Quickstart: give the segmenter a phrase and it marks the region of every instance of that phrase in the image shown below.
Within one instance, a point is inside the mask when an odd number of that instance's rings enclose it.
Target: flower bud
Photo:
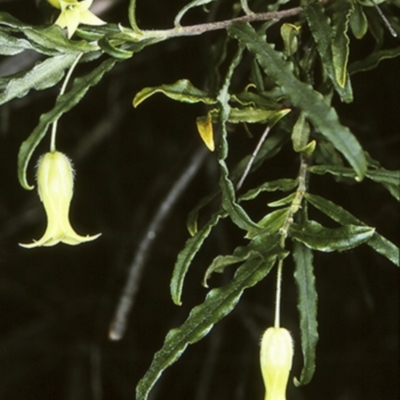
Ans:
[[[260,355],[260,360],[261,370],[266,390],[265,400],[286,400],[286,388],[292,364],[293,352],[293,342],[289,331],[284,328],[279,328],[269,327],[262,336]]]
[[[30,248],[41,246],[53,246],[60,242],[71,245],[75,245],[96,239],[100,234],[92,236],[81,236],[76,233],[72,227],[69,220],[69,209],[73,194],[73,182],[74,176],[72,166],[70,160],[62,153],[56,151],[47,153],[39,159],[37,177],[39,195],[45,209],[47,217],[47,228],[42,238],[30,244],[19,244],[23,247]]]

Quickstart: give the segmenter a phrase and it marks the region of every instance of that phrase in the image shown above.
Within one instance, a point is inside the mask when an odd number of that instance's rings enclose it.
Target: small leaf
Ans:
[[[282,89],[288,96],[294,105],[304,112],[306,116],[314,125],[345,157],[356,172],[360,179],[364,177],[366,170],[366,162],[364,154],[360,145],[354,135],[346,127],[342,126],[334,109],[325,103],[323,96],[319,93],[313,90],[311,86],[298,80],[294,75],[288,64],[282,59],[282,55],[273,49],[270,44],[258,35],[250,25],[246,24],[233,24],[228,29],[228,33],[246,45],[251,52],[255,55],[267,74],[280,85]]]
[[[327,199],[310,193],[306,193],[305,196],[308,202],[337,222],[343,225],[349,224],[358,225],[363,225],[363,222],[356,218],[351,213]],[[367,245],[388,259],[397,266],[400,266],[400,252],[398,247],[381,235],[375,232],[372,237],[367,241]]]
[[[273,125],[291,111],[291,109],[273,110],[264,109],[252,107],[248,107],[238,108],[231,107],[230,110],[228,121],[235,124],[240,123],[264,123],[269,122],[270,125]]]
[[[156,87],[148,87],[143,89],[137,93],[133,101],[133,106],[136,107],[145,100],[156,93],[162,93],[166,96],[174,100],[182,102],[191,104],[201,102],[205,104],[215,104],[216,100],[212,98],[205,92],[193,86],[189,80],[183,79],[171,84],[166,84]]]
[[[53,86],[59,82],[64,75],[65,70],[69,68],[77,57],[77,54],[67,54],[52,57],[38,63],[31,69],[23,75],[17,74],[15,78],[10,80],[4,91],[0,93],[0,104],[3,104],[17,97],[23,97],[31,90],[43,90]]]
[[[283,209],[276,210],[268,214],[261,219],[258,224],[262,229],[262,234],[266,233],[271,234],[278,232],[279,230],[284,224],[286,220],[289,211],[288,207]],[[247,239],[252,239],[258,235],[250,232],[246,236]]]
[[[297,36],[299,35],[301,27],[288,23],[284,23],[281,27],[280,32],[284,45],[284,52],[287,56],[291,56],[297,52],[298,46],[298,41]]]
[[[294,276],[298,294],[298,301],[297,306],[299,311],[300,319],[301,344],[304,362],[300,377],[300,379],[294,378],[294,382],[296,386],[304,385],[310,382],[313,376],[315,369],[316,346],[319,338],[318,332],[317,309],[317,293],[315,285],[315,278],[313,268],[313,253],[310,249],[299,242],[295,241],[293,245],[293,257],[295,265]]]
[[[208,113],[206,117],[201,117],[197,118],[196,123],[199,134],[205,144],[212,153],[215,149],[214,137],[213,130],[212,119],[210,113]]]
[[[358,246],[367,241],[373,236],[375,229],[367,226],[347,225],[335,229],[331,229],[324,227],[315,221],[308,221],[302,225],[299,225],[295,223],[290,226],[289,233],[292,238],[304,244],[311,249],[327,252],[348,250]]]
[[[292,202],[296,196],[296,193],[292,193],[280,199],[272,202],[269,202],[268,205],[270,207],[279,207],[284,206],[288,204],[292,203]]]
[[[214,324],[218,322],[232,311],[240,299],[244,290],[253,286],[265,277],[271,270],[276,260],[276,255],[271,255],[267,258],[251,258],[238,268],[232,281],[224,287],[211,290],[203,303],[193,308],[188,318],[180,327],[170,330],[165,339],[163,346],[155,355],[151,364],[143,378],[139,382],[136,389],[136,400],[146,400],[150,391],[165,369],[178,360],[184,352],[189,344],[196,343],[209,333]]]
[[[50,124],[59,119],[65,113],[74,107],[85,95],[89,88],[97,84],[105,73],[111,69],[116,63],[116,59],[108,59],[88,74],[80,78],[75,79],[71,90],[63,95],[58,97],[55,105],[53,109],[46,113],[41,115],[39,123],[30,135],[20,146],[18,157],[18,178],[22,187],[29,190],[34,188],[28,184],[26,176],[26,171],[31,157],[34,151],[46,133]]]
[[[362,7],[358,2],[359,1],[355,1],[353,2],[354,8],[354,12],[351,14],[350,19],[350,27],[352,31],[352,32],[357,39],[362,39],[365,35],[368,29],[368,22],[365,14]]]

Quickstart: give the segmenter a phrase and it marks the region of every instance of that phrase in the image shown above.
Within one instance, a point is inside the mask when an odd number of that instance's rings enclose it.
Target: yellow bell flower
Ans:
[[[290,333],[284,328],[279,328],[269,327],[262,336],[260,355],[260,360],[261,370],[266,390],[265,400],[286,400],[286,388],[292,364],[293,352],[293,342]]]
[[[37,178],[39,195],[45,209],[47,217],[47,228],[42,238],[30,244],[19,244],[23,247],[28,248],[43,246],[53,246],[61,242],[71,245],[76,245],[85,242],[91,241],[99,237],[102,234],[98,234],[91,236],[81,236],[76,233],[72,227],[69,220],[69,209],[73,194],[73,186],[74,174],[70,160],[62,153],[55,151],[47,153],[40,158],[38,165]]]
[[[79,24],[96,25],[101,25],[107,23],[96,16],[96,15],[89,11],[89,10],[94,0],[85,0],[81,1],[75,0],[47,0],[51,5],[61,10],[61,14],[55,22],[55,24],[60,26],[62,28],[67,28],[68,34],[68,38],[71,38],[76,30]]]

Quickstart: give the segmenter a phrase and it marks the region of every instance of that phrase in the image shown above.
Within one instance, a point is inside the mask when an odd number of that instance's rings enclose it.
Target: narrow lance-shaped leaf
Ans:
[[[350,17],[354,10],[354,7],[351,1],[345,0],[340,0],[335,2],[334,6],[335,10],[333,14],[333,27],[332,54],[336,80],[341,87],[344,87],[348,78],[347,69],[347,65],[350,51],[349,46],[350,40],[347,33],[348,32]]]
[[[186,5],[180,10],[175,18],[174,22],[175,26],[180,26],[180,22],[184,15],[192,8],[200,6],[203,6],[216,0],[192,0],[191,2]]]
[[[70,67],[77,56],[77,54],[67,54],[52,57],[38,63],[31,69],[22,75],[18,74],[16,78],[10,80],[4,91],[0,93],[0,104],[3,104],[15,98],[22,97],[26,95],[31,90],[43,90],[53,86],[59,82],[64,75],[65,70]]]
[[[18,175],[19,181],[22,187],[29,190],[34,187],[28,184],[26,176],[27,166],[34,151],[46,133],[50,124],[59,119],[65,113],[74,107],[83,97],[89,89],[100,81],[103,75],[115,65],[116,59],[108,59],[92,71],[87,75],[76,79],[70,91],[61,96],[59,96],[53,109],[46,113],[41,115],[39,123],[30,135],[20,146],[18,157]]]
[[[316,347],[318,340],[317,303],[317,293],[315,285],[315,278],[313,270],[313,255],[312,250],[300,243],[295,241],[293,245],[293,256],[295,264],[294,276],[298,294],[298,307],[300,319],[301,344],[304,362],[300,377],[299,379],[294,378],[295,386],[304,385],[310,382],[313,376],[315,369],[315,361]]]
[[[210,219],[207,224],[204,225],[201,230],[197,232],[194,236],[188,239],[183,248],[178,255],[174,268],[170,286],[171,296],[174,303],[178,305],[182,304],[181,298],[183,285],[185,277],[192,261],[204,242],[211,232],[212,228],[217,224],[220,219],[226,217],[227,213],[220,211],[214,214]]]
[[[247,46],[247,47],[256,57],[265,71],[282,89],[288,96],[294,105],[304,112],[306,116],[314,125],[345,157],[356,172],[360,179],[364,177],[366,169],[366,160],[361,147],[357,140],[351,132],[339,122],[338,115],[334,109],[325,103],[323,96],[319,93],[313,90],[311,86],[298,80],[294,75],[290,67],[279,52],[275,51],[270,44],[266,42],[264,38],[259,36],[251,26],[247,24],[234,24],[228,30],[229,34],[234,37]]]
[[[319,3],[313,2],[306,7],[304,11],[307,21],[316,44],[316,47],[324,67],[335,89],[342,99],[344,101],[348,103],[353,101],[353,96],[350,81],[348,78],[343,88],[339,83],[336,78],[331,45],[333,37],[333,33],[331,25],[330,25],[328,16],[325,14],[324,9]]]
[[[202,102],[206,104],[215,104],[216,100],[212,98],[205,92],[199,89],[192,85],[190,81],[186,79],[182,79],[172,84],[165,84],[160,86],[154,87],[148,87],[143,89],[135,95],[133,102],[134,107],[136,107],[149,97],[157,93],[162,93],[166,96],[174,100],[186,103],[195,103]]]
[[[386,59],[390,59],[395,58],[400,56],[400,47],[394,47],[394,48],[375,51],[373,52],[363,60],[359,60],[354,62],[349,65],[349,73],[354,74],[359,72],[366,71],[376,68],[380,62]]]
[[[209,333],[215,323],[219,321],[232,311],[238,302],[244,290],[253,286],[267,275],[275,263],[276,255],[271,255],[267,258],[251,258],[238,268],[232,281],[224,287],[211,290],[203,303],[193,308],[187,320],[179,327],[171,330],[166,337],[163,346],[155,355],[151,364],[144,377],[140,380],[136,389],[136,400],[146,400],[150,391],[165,369],[178,360],[189,344],[196,343]]]
[[[366,173],[366,177],[377,183],[381,183],[392,195],[396,200],[400,201],[400,170],[387,170],[383,168],[379,167],[374,169],[368,169]],[[342,177],[356,178],[354,171],[348,168],[342,166],[328,165],[317,165],[309,167],[309,171],[313,173],[322,175],[326,173]]]
[[[356,218],[349,212],[338,205],[320,196],[308,193],[306,193],[305,196],[308,202],[337,222],[343,225],[349,224],[358,225],[363,225],[363,222]],[[382,255],[398,266],[400,266],[400,249],[387,239],[379,234],[375,231],[372,237],[365,243],[372,248],[378,253]]]
[[[289,233],[292,238],[304,244],[309,248],[325,252],[342,251],[356,247],[367,241],[373,236],[375,229],[367,226],[345,225],[339,228],[332,229],[324,227],[315,221],[308,221],[301,225],[295,223],[290,226]]]

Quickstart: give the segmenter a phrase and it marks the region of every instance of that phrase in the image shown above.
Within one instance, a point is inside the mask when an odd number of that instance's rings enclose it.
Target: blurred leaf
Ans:
[[[191,263],[193,259],[211,232],[212,228],[216,225],[221,218],[225,218],[227,214],[222,211],[220,211],[213,214],[209,221],[192,237],[187,240],[184,247],[178,255],[174,268],[170,284],[170,288],[172,300],[177,305],[182,305],[181,297],[184,280]]]
[[[335,221],[343,225],[351,224],[356,225],[365,225],[364,223],[355,217],[349,212],[338,205],[322,197],[310,193],[306,193],[305,196],[308,202]],[[398,266],[400,266],[400,253],[398,247],[375,231],[372,237],[368,240],[366,244]]]
[[[53,109],[46,113],[41,115],[39,123],[30,135],[20,146],[18,157],[18,178],[22,187],[29,190],[34,188],[27,183],[26,173],[29,161],[34,151],[46,133],[50,124],[59,119],[63,114],[67,112],[80,102],[90,87],[96,85],[107,71],[111,70],[117,61],[114,59],[107,59],[100,65],[85,76],[75,79],[72,88],[66,93],[58,97],[55,105]]]
[[[155,355],[151,364],[143,378],[139,382],[136,389],[136,400],[146,400],[150,391],[161,375],[163,371],[180,358],[183,353],[189,344],[196,343],[209,333],[215,323],[219,322],[223,318],[232,311],[238,302],[244,290],[253,286],[265,277],[269,272],[273,266],[276,260],[276,255],[271,255],[266,258],[251,258],[238,268],[231,282],[223,287],[211,290],[207,295],[205,301],[201,304],[193,308],[188,318],[180,327],[170,330],[165,339],[163,346]]]
[[[43,90],[53,86],[59,82],[63,78],[65,70],[69,68],[77,57],[77,54],[68,54],[64,55],[59,55],[46,59],[43,61],[38,63],[24,74],[18,73],[15,78],[9,77],[11,78],[3,92],[0,93],[0,104],[3,104],[17,97],[24,97],[31,89],[39,90]]]
[[[7,34],[6,32],[0,31],[0,55],[11,56],[22,52],[27,49],[32,49],[28,41],[24,39],[19,39]]]
[[[335,10],[332,17],[333,25],[332,51],[334,71],[335,71],[335,76],[339,86],[344,87],[348,78],[347,69],[349,54],[349,48],[350,40],[347,33],[348,32],[350,17],[354,10],[354,7],[351,1],[347,0],[337,0],[333,6]]]
[[[353,97],[351,85],[349,79],[345,79],[345,86],[340,86],[336,78],[336,77],[331,44],[334,36],[332,29],[329,22],[329,18],[325,15],[323,7],[318,3],[315,2],[308,5],[304,10],[307,21],[316,44],[317,50],[321,58],[322,63],[336,91],[344,102],[349,103],[353,101]]]
[[[350,25],[352,32],[357,39],[362,39],[365,35],[368,29],[368,22],[362,6],[360,5],[358,1],[353,1],[354,11],[351,15],[350,18]]]
[[[145,100],[156,93],[162,93],[168,97],[174,100],[186,103],[196,103],[201,102],[207,104],[215,104],[216,100],[212,98],[205,92],[193,86],[190,81],[186,79],[182,79],[172,84],[166,84],[156,87],[148,87],[143,89],[135,95],[133,102],[133,106],[136,107]]]
[[[376,68],[380,62],[386,59],[391,59],[400,56],[400,47],[396,47],[394,48],[375,51],[365,58],[365,59],[353,62],[349,66],[349,73],[354,74],[359,72],[366,71]]]
[[[292,202],[296,196],[296,193],[291,193],[291,194],[275,201],[271,202],[268,203],[268,206],[271,207],[279,207],[284,206],[288,204],[292,203]]]
[[[364,177],[366,170],[366,162],[364,154],[360,145],[354,135],[345,127],[340,124],[336,110],[325,103],[323,96],[319,93],[313,90],[311,86],[299,81],[294,75],[287,62],[282,59],[282,55],[273,49],[270,44],[257,34],[252,27],[247,24],[234,24],[228,28],[229,34],[244,43],[248,48],[257,58],[267,74],[279,84],[284,92],[288,95],[294,105],[304,112],[306,116],[323,135],[334,144],[334,145],[345,157],[356,172],[360,179]]]
[[[375,169],[368,169],[366,173],[366,177],[374,181],[374,182],[381,183],[392,195],[396,200],[400,201],[400,170],[395,170],[393,171],[382,168]],[[356,176],[353,170],[349,168],[339,166],[327,165],[317,165],[311,166],[308,170],[313,173],[321,175],[328,173],[338,176],[352,178],[356,179]]]
[[[298,40],[297,38],[300,32],[301,27],[288,23],[284,23],[281,27],[280,32],[284,45],[284,52],[287,56],[291,56],[297,52],[298,46]]]
[[[294,223],[290,226],[289,233],[292,238],[304,244],[311,249],[325,252],[342,251],[354,248],[367,241],[373,236],[375,229],[364,225],[360,226],[356,225],[345,225],[339,228],[332,229],[324,227],[315,221],[307,221],[301,225]]]
[[[310,382],[313,376],[315,369],[316,346],[319,338],[318,332],[317,309],[317,293],[315,285],[315,278],[313,269],[313,253],[310,249],[299,242],[295,241],[293,245],[293,257],[295,265],[294,276],[298,294],[298,307],[300,318],[301,345],[303,354],[304,364],[301,372],[300,379],[294,378],[294,382],[296,386],[304,385]]]
[[[184,15],[192,8],[208,4],[216,0],[192,0],[191,2],[186,5],[179,11],[174,20],[174,25],[176,26],[180,26],[180,22]]]

